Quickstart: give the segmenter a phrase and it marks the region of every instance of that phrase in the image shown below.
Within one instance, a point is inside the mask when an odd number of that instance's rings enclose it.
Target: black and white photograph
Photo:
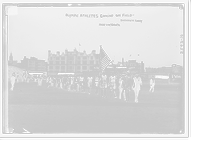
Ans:
[[[189,56],[189,36],[188,21],[189,7],[186,1],[170,3],[164,2],[160,3],[2,3],[2,91],[1,110],[2,114],[1,137],[76,137],[142,137],[174,137],[187,138],[189,133],[188,122],[188,108],[189,98],[188,94]]]

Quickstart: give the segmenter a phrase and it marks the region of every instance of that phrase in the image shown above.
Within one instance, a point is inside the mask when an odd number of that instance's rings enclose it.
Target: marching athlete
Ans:
[[[141,78],[138,74],[133,78],[134,82],[134,87],[131,88],[134,90],[135,96],[135,102],[138,103],[138,98],[142,83],[142,79]]]
[[[70,77],[70,91],[74,90],[74,77]]]
[[[104,97],[104,99],[107,95],[107,75],[103,75],[102,73],[101,83],[102,97]]]
[[[153,94],[155,85],[155,80],[156,79],[152,78],[150,80],[150,87],[149,92],[152,92]]]
[[[126,93],[126,102],[130,101],[129,100],[129,93],[131,89],[135,87],[135,84],[132,77],[131,76],[131,72],[128,70],[126,74],[126,75],[123,80],[122,87],[125,91]]]
[[[110,81],[109,80],[110,84],[109,82],[110,86],[110,89],[112,93],[112,96],[114,96],[114,98],[117,98],[116,89],[116,76],[115,75],[111,75],[109,79]]]
[[[97,94],[99,94],[99,83],[100,85],[99,81],[100,83],[100,79],[97,75],[95,78],[94,84],[95,82],[94,86],[95,90],[95,94],[99,95]]]
[[[16,80],[16,76],[15,73],[13,73],[10,79],[11,85],[11,91],[13,91]]]
[[[92,83],[93,77],[89,77],[87,78],[88,80],[88,93],[91,94],[92,87]]]
[[[78,89],[82,92],[83,92],[84,84],[84,77],[80,76],[79,79],[80,89]]]

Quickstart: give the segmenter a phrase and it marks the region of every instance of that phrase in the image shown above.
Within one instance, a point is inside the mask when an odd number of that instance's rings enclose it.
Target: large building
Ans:
[[[158,68],[158,73],[171,73],[172,71],[172,67],[161,67],[163,68]]]
[[[9,66],[14,66],[18,67],[19,65],[19,64],[15,59],[14,61],[12,53],[10,53],[8,63]]]
[[[126,66],[131,70],[137,72],[144,72],[144,63],[143,62],[139,63],[135,60],[130,60],[126,62],[125,63],[123,58],[122,61],[123,62],[118,62],[117,65],[120,66]]]
[[[30,72],[46,72],[47,70],[47,62],[44,61],[46,60],[40,60],[34,57],[28,58],[24,56],[23,60],[21,60],[21,62],[20,67],[29,71]]]
[[[97,65],[98,67],[99,65],[99,54],[96,54],[96,51],[94,50],[89,54],[88,55],[85,51],[83,52],[78,52],[75,48],[74,51],[71,51],[65,50],[65,54],[63,51],[62,55],[60,52],[58,52],[54,54],[49,50],[48,53],[48,74],[53,75],[59,73],[73,73],[86,72],[93,71]]]
[[[157,73],[158,72],[158,68],[146,67],[145,69],[147,70],[144,72],[150,72]]]

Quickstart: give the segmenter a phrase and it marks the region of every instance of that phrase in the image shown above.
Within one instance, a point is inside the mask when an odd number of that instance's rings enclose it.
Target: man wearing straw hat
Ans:
[[[130,101],[129,100],[129,95],[130,97],[129,93],[131,89],[135,87],[135,84],[132,77],[131,76],[131,72],[128,70],[126,73],[126,75],[123,80],[122,87],[124,89],[126,93],[126,102]]]

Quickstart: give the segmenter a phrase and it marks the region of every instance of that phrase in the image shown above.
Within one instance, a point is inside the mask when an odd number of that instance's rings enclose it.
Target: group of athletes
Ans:
[[[94,85],[95,87],[95,94],[99,95],[99,89],[101,89],[101,98],[107,98],[107,91],[108,87],[110,88],[110,92],[112,93],[114,98],[117,98],[117,95],[116,90],[119,89],[119,99],[121,99],[123,95],[124,100],[128,102],[129,100],[129,95],[131,90],[134,90],[135,94],[135,102],[138,102],[138,98],[140,87],[141,85],[142,87],[142,81],[141,77],[137,74],[135,75],[131,75],[130,71],[128,71],[124,74],[119,74],[111,73],[111,76],[107,77],[107,76],[104,70],[102,74],[94,76],[93,78],[91,74],[89,74],[86,78],[82,75],[73,75],[51,76],[47,76],[46,81],[47,87],[48,89],[50,85],[51,86],[64,89],[70,91],[82,92],[86,92],[86,88],[88,94],[91,94],[91,87],[92,89]]]

